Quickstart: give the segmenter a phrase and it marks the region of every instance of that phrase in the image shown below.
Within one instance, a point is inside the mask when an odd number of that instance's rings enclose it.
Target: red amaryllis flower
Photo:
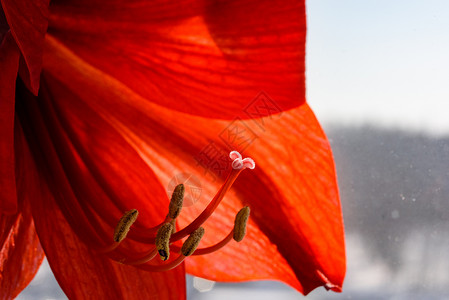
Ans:
[[[341,289],[345,271],[343,229],[332,155],[329,145],[304,96],[305,9],[303,1],[178,1],[112,0],[48,1],[1,0],[0,21],[0,141],[1,241],[1,294],[6,298],[15,297],[32,278],[45,254],[58,282],[69,298],[134,299],[177,299],[185,297],[185,272],[217,281],[239,281],[261,279],[280,280],[306,294],[319,285],[337,291]],[[170,202],[165,187],[171,182],[175,185],[183,181],[187,198],[179,215],[167,214]],[[244,221],[237,221],[233,230],[235,215],[243,205],[251,208],[246,237],[238,244],[228,232],[243,232]],[[224,153],[233,149],[253,158],[258,167],[243,172],[232,188],[230,186],[242,169],[249,164],[233,152],[231,161]],[[123,239],[138,210],[139,216]],[[117,228],[117,222],[127,212]]]

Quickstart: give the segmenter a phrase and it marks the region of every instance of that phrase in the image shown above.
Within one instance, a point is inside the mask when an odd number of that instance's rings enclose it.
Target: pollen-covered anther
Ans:
[[[140,227],[136,232],[132,232],[132,239],[137,242],[155,245],[145,253],[138,253],[131,251],[126,251],[126,257],[122,260],[117,260],[126,264],[139,265],[139,267],[149,271],[160,272],[172,269],[178,266],[187,256],[194,255],[203,255],[215,252],[221,249],[233,239],[238,242],[242,240],[246,233],[246,226],[249,215],[249,208],[246,207],[239,211],[236,217],[233,229],[220,241],[213,245],[198,249],[199,244],[204,234],[204,230],[201,226],[214,212],[226,194],[231,188],[233,184],[244,169],[253,169],[255,165],[254,161],[250,158],[243,158],[237,151],[233,151],[229,154],[232,161],[232,168],[229,173],[223,184],[216,194],[204,210],[189,224],[185,227],[175,232],[176,226],[176,220],[180,213],[183,205],[183,200],[185,189],[183,184],[176,186],[173,192],[171,199],[168,213],[162,222],[157,225],[147,229],[148,232],[142,232]],[[121,219],[114,235],[114,241],[121,241],[125,236],[137,216],[137,209],[129,212]],[[146,264],[158,254],[163,261],[167,261],[171,253],[178,253],[177,257],[164,264]],[[107,251],[102,251],[102,253],[108,253],[114,250],[118,247],[119,243],[114,243],[113,245],[105,247]],[[181,247],[174,242],[187,238]],[[119,251],[110,257],[115,260],[117,255],[124,252]]]
[[[205,231],[203,227],[200,227],[194,231],[187,239],[182,246],[181,251],[181,253],[185,256],[189,256],[193,254],[197,248],[203,236]]]
[[[219,250],[229,243],[233,239],[238,242],[242,241],[246,233],[246,227],[250,212],[249,207],[244,207],[237,213],[235,218],[234,227],[224,239],[213,245],[203,248],[196,249],[191,255],[203,255],[212,253]],[[171,251],[178,253],[182,252],[181,247],[174,245],[171,246]],[[185,243],[183,247],[187,247],[189,246]]]
[[[175,188],[173,192],[169,206],[169,217],[173,219],[177,218],[179,215],[181,211],[183,204],[183,200],[184,196],[185,188],[183,184],[178,184]]]
[[[161,259],[165,261],[168,260],[170,253],[169,245],[170,241],[170,238],[173,232],[173,224],[169,222],[164,224],[163,224],[159,229],[156,236],[155,244]]]
[[[246,234],[246,227],[250,212],[250,208],[247,206],[243,208],[237,213],[237,214],[235,218],[233,239],[238,242],[242,241],[244,237]]]
[[[119,221],[119,222],[115,229],[114,233],[113,238],[115,242],[119,243],[125,238],[129,231],[131,226],[136,220],[138,216],[138,211],[135,209],[131,209],[133,210],[128,211],[123,215]]]

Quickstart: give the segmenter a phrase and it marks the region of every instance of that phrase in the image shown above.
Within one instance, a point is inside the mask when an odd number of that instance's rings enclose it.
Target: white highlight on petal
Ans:
[[[232,160],[233,160],[232,164],[232,168],[235,169],[242,169],[246,168],[253,169],[255,168],[255,163],[253,159],[249,158],[242,159],[242,157],[240,153],[236,151],[232,151],[229,155]]]

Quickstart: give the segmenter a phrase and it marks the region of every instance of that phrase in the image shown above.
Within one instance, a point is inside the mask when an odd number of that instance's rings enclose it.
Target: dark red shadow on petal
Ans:
[[[14,110],[16,82],[20,53],[10,32],[8,32],[3,40],[0,39],[0,126],[0,196],[0,213],[7,213],[12,214],[17,212],[17,201],[15,175],[14,158],[14,120],[15,114]]]
[[[18,154],[26,170],[26,181],[30,186],[25,192],[34,198],[26,202],[32,212],[38,234],[55,277],[68,298],[73,299],[185,299],[185,273],[183,265],[171,271],[160,273],[153,273],[140,270],[133,267],[122,265],[112,261],[101,255],[95,253],[78,238],[62,213],[57,202],[62,200],[63,195],[55,195],[48,189],[56,182],[50,181],[45,181],[47,170],[43,169],[37,170],[30,152],[22,135],[22,143],[18,149]],[[38,155],[33,157],[39,161],[43,158]],[[37,164],[42,166],[42,161]]]
[[[164,219],[168,202],[166,192],[161,185],[153,171],[139,154],[121,134],[106,121],[108,117],[96,112],[84,102],[50,75],[46,73],[45,80],[45,89],[42,100],[49,125],[48,127],[53,139],[58,141],[55,145],[57,152],[67,159],[63,160],[64,169],[80,202],[88,199],[88,204],[109,223],[116,223],[120,216],[111,212],[116,209],[121,215],[124,211],[134,208],[138,209],[141,215],[135,227],[140,225],[153,226]],[[75,159],[76,163],[70,161]],[[109,207],[106,211],[105,207]]]
[[[20,74],[26,85],[36,96],[38,92],[40,75],[42,67],[42,59],[44,39],[48,23],[48,10],[49,0],[38,0],[34,1],[18,0],[1,0],[1,4],[9,26],[23,57],[23,61],[21,63]]]
[[[20,99],[17,105],[20,117],[34,154],[42,164],[39,169],[45,170],[46,179],[52,183],[49,187],[52,193],[58,199],[57,204],[72,228],[84,242],[93,247],[100,247],[111,243],[114,228],[124,211],[133,208],[137,208],[143,212],[143,224],[161,222],[164,216],[160,209],[165,209],[165,205],[160,205],[161,202],[169,202],[165,193],[153,180],[151,171],[144,170],[140,173],[135,170],[142,166],[149,168],[136,154],[122,138],[98,119],[97,124],[99,128],[94,127],[88,136],[95,137],[95,130],[99,130],[102,134],[105,142],[110,141],[109,145],[101,145],[99,140],[81,145],[75,140],[70,140],[59,120],[54,108],[51,103],[51,95],[45,84],[43,84],[39,102],[35,99],[22,88],[19,93]],[[86,121],[85,125],[89,124],[89,111],[81,109],[80,114]],[[160,196],[149,205],[146,196],[150,196],[152,191],[154,197]],[[114,138],[110,140],[106,139],[108,135]],[[77,150],[83,150],[82,157]],[[126,176],[125,172],[130,172],[129,178]],[[142,175],[136,179],[135,173]],[[120,157],[126,153],[127,157]],[[87,151],[81,147],[87,147]],[[161,190],[160,194],[155,192]],[[87,131],[82,134],[86,135]]]
[[[1,44],[5,35],[9,30],[9,25],[7,22],[6,17],[3,10],[1,3],[0,4],[0,44]]]
[[[14,215],[0,215],[0,290],[1,292],[0,299],[10,299],[14,298],[26,287],[36,274],[41,264],[44,257],[43,251],[36,233],[30,209],[24,202],[30,201],[28,192],[32,188],[27,180],[26,170],[21,159],[21,134],[20,130],[16,130],[15,139],[15,145],[18,150],[16,154],[17,160],[16,166],[17,186],[17,191],[19,206],[19,211]]]
[[[29,210],[23,210],[15,215],[0,215],[0,288],[1,292],[0,299],[13,299],[26,287],[36,274],[44,258],[44,254],[35,231],[34,224]]]

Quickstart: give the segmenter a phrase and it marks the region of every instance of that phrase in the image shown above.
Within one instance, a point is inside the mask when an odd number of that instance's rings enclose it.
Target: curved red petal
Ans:
[[[0,215],[0,280],[0,299],[10,299],[14,298],[26,287],[36,274],[44,258],[44,254],[35,231],[33,220],[29,211],[22,211],[14,215]]]
[[[115,78],[147,100],[166,107],[191,114],[220,119],[250,118],[243,110],[247,103],[263,91],[276,98],[279,109],[286,110],[300,105],[305,100],[304,72],[305,28],[305,14],[304,1],[284,1],[274,4],[269,1],[112,1],[105,10],[103,1],[52,1],[49,32],[88,63]],[[259,110],[260,115],[270,115],[273,111]]]
[[[15,93],[15,85],[17,76],[20,53],[11,34],[8,32],[0,43],[0,109],[0,192],[0,213],[15,213],[17,210],[17,201],[14,164],[14,115]]]
[[[25,97],[18,105],[18,113],[29,137],[33,143],[33,152],[42,157],[52,183],[50,187],[52,193],[59,196],[57,204],[73,229],[79,237],[90,245],[100,247],[111,243],[115,226],[124,212],[134,208],[139,210],[142,217],[137,220],[133,231],[154,226],[163,221],[168,203],[168,198],[158,179],[136,150],[129,145],[128,141],[99,114],[77,99],[75,95],[48,74],[44,74],[39,99],[34,99],[19,89],[19,97]]]
[[[1,4],[11,31],[22,54],[23,58],[20,74],[29,89],[36,95],[39,88],[39,80],[42,67],[42,59],[44,36],[46,32],[48,23],[48,10],[49,0],[39,0],[30,2],[25,0],[1,0]]]
[[[232,226],[234,215],[243,204],[250,204],[253,211],[247,244],[231,244],[219,252],[203,258],[191,258],[187,263],[189,270],[210,278],[222,280],[276,279],[284,281],[306,294],[320,284],[338,291],[341,287],[345,271],[345,261],[343,227],[332,156],[329,145],[317,121],[307,105],[262,119],[225,121],[208,119],[181,113],[150,103],[116,80],[94,68],[65,48],[53,38],[48,38],[48,45],[52,55],[46,58],[46,69],[78,97],[79,102],[83,102],[100,115],[107,116],[108,123],[121,134],[142,158],[155,169],[160,181],[167,184],[173,176],[184,171],[202,179],[202,197],[195,205],[183,209],[179,222],[183,227],[200,212],[205,203],[218,189],[224,175],[215,169],[207,169],[217,177],[204,176],[204,171],[198,157],[207,145],[213,145],[222,150],[232,146],[245,151],[254,158],[258,166],[251,173],[241,175],[242,179],[206,224],[206,234],[203,239],[204,245],[212,244],[223,235],[223,228]],[[240,139],[231,138],[236,125],[247,129],[246,134],[251,134]]]
[[[243,153],[256,161],[256,169],[243,175],[235,185],[236,194],[228,198],[231,207],[244,204],[251,206],[251,219],[260,231],[269,238],[268,242],[248,229],[249,235],[242,244],[230,246],[208,257],[191,259],[186,266],[188,271],[211,279],[230,281],[249,279],[255,274],[269,278],[277,278],[285,281],[306,294],[318,286],[324,286],[335,291],[341,291],[345,273],[345,253],[343,223],[333,160],[329,144],[313,113],[306,104],[298,108],[284,113],[275,117],[249,121],[245,124],[259,137]],[[288,264],[296,276],[298,282],[292,282],[284,263]],[[264,276],[260,272],[264,265],[273,264],[270,275],[266,270]],[[286,262],[271,254],[274,245]],[[217,212],[219,219],[228,214],[223,210]],[[229,266],[231,260],[236,261],[237,271]],[[219,225],[214,228],[217,235],[221,230]],[[225,220],[210,219],[218,224]],[[216,265],[221,272],[217,275]]]
[[[17,161],[17,181],[18,195],[20,206],[20,211],[14,215],[0,215],[0,299],[11,299],[16,297],[29,283],[33,279],[41,264],[44,257],[44,254],[35,230],[34,223],[29,208],[22,203],[31,199],[27,199],[30,195],[26,193],[30,187],[25,179],[27,171],[19,158]],[[20,145],[20,132],[16,132],[16,145]],[[17,158],[21,157],[19,152]]]
[[[0,44],[1,44],[7,32],[8,33],[10,31],[9,24],[8,24],[2,8],[0,2]]]
[[[39,174],[23,138],[22,144],[18,145],[18,156],[22,161],[27,171],[24,178],[29,186],[26,192],[34,198],[26,202],[31,208],[37,232],[53,272],[62,289],[70,299],[181,299],[185,298],[185,271],[183,265],[170,271],[158,273],[148,272],[114,262],[95,252],[84,244],[73,231],[59,207],[56,201],[61,201],[63,195],[54,195],[48,188],[56,183],[51,181],[43,182],[42,172],[46,171],[41,169]]]

